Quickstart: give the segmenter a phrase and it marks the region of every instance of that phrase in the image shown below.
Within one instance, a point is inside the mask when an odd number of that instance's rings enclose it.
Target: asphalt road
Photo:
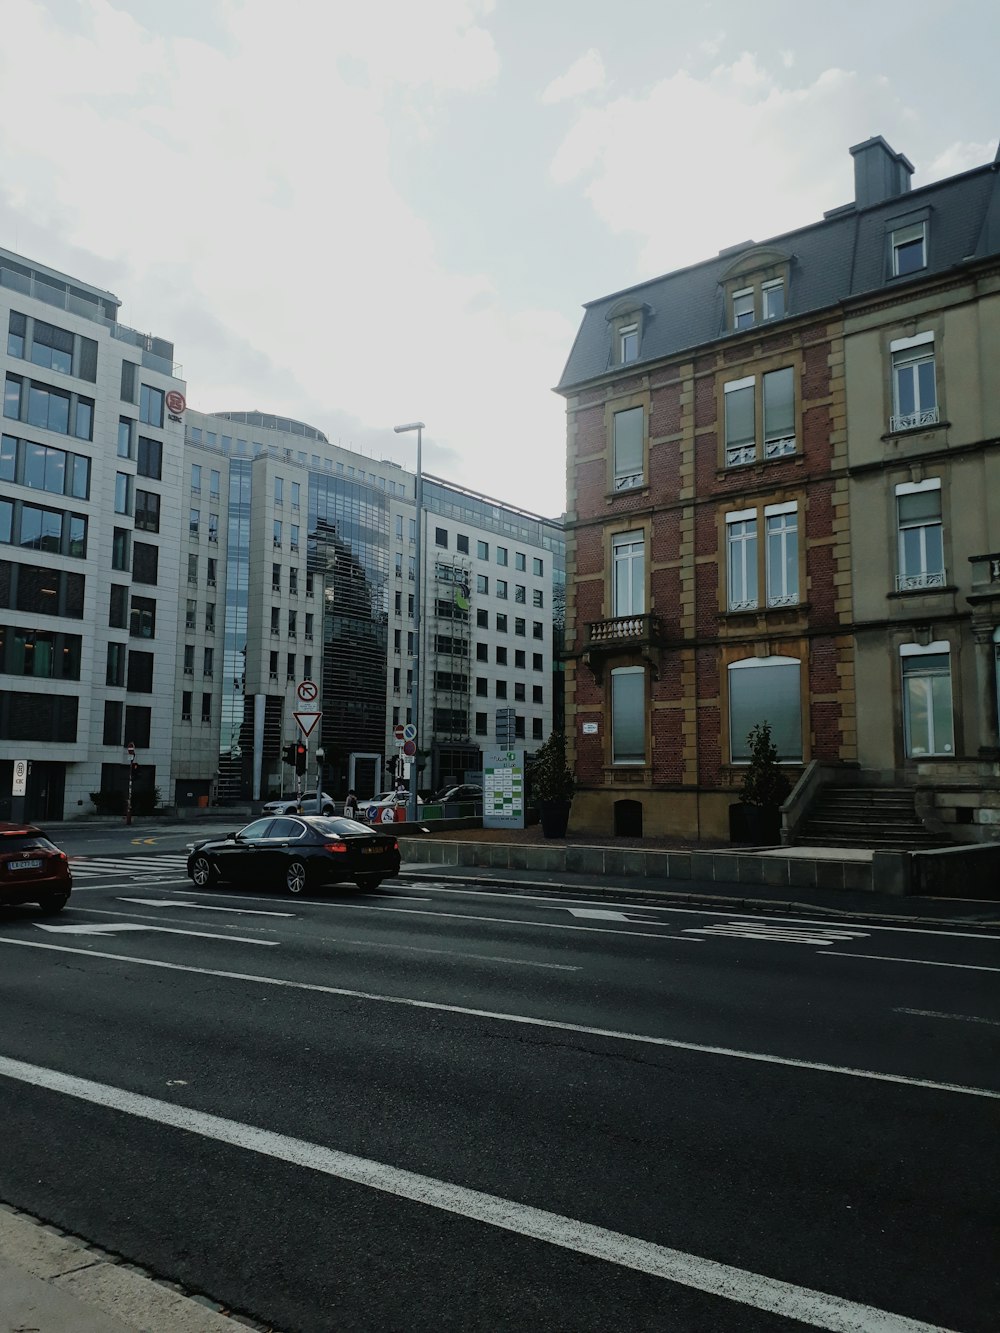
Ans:
[[[162,874],[137,861],[93,877],[79,861],[73,903],[59,919],[42,921],[26,908],[0,914],[0,1123],[0,1197],[288,1333],[384,1329],[761,1330],[801,1328],[994,1330],[1000,1321],[998,1173],[1000,1147],[1000,939],[980,933],[734,915],[725,911],[493,892],[454,884],[386,884],[380,892],[295,901],[261,888],[196,893],[164,858]]]

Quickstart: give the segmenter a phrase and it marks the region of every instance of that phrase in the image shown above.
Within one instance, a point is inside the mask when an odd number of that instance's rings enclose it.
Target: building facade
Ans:
[[[567,719],[578,782],[573,821],[585,829],[726,838],[753,726],[766,721],[792,781],[813,761],[865,781],[919,785],[929,808],[949,785],[961,788],[950,826],[991,821],[996,783],[996,605],[991,558],[1000,545],[996,508],[997,396],[987,370],[996,353],[997,163],[911,193],[909,162],[877,137],[854,147],[856,199],[813,225],[760,244],[742,243],[701,264],[589,304],[560,385],[568,414],[567,633]],[[942,415],[944,349],[954,361],[948,416]]]
[[[0,318],[7,333],[3,347],[4,415],[0,473],[0,819],[9,815],[13,763],[28,760],[27,817],[47,820],[90,810],[90,792],[105,791],[122,803],[131,773],[137,792],[167,791],[172,764],[174,723],[162,701],[173,693],[178,606],[176,532],[180,521],[183,387],[170,343],[121,325],[117,296],[9,252],[0,250]],[[131,770],[126,746],[134,746],[137,769]]]

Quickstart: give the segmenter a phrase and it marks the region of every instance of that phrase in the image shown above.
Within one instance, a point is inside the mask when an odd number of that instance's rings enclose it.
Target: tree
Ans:
[[[771,739],[771,726],[765,721],[755,725],[748,734],[750,757],[748,766],[744,772],[741,796],[742,803],[764,809],[777,810],[789,794],[791,786],[778,761],[778,751]]]
[[[531,788],[534,799],[539,803],[552,801],[567,802],[571,799],[575,788],[575,781],[566,761],[566,738],[563,732],[554,730],[536,753],[534,760],[530,767]]]

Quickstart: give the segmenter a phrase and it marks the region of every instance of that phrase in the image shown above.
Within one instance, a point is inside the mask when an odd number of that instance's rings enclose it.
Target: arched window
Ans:
[[[777,749],[779,760],[798,763],[802,758],[801,694],[801,664],[799,659],[781,656],[747,658],[730,664],[728,670],[730,734],[730,755],[735,764],[749,761],[748,735],[754,726],[765,722],[770,725],[772,742]]]

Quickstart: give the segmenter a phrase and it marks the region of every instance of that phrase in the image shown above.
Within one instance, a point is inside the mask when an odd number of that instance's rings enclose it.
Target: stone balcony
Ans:
[[[659,674],[661,648],[665,637],[661,619],[652,612],[618,617],[589,623],[582,656],[598,684],[602,683],[605,665],[609,658],[640,658],[649,663],[655,679]]]

